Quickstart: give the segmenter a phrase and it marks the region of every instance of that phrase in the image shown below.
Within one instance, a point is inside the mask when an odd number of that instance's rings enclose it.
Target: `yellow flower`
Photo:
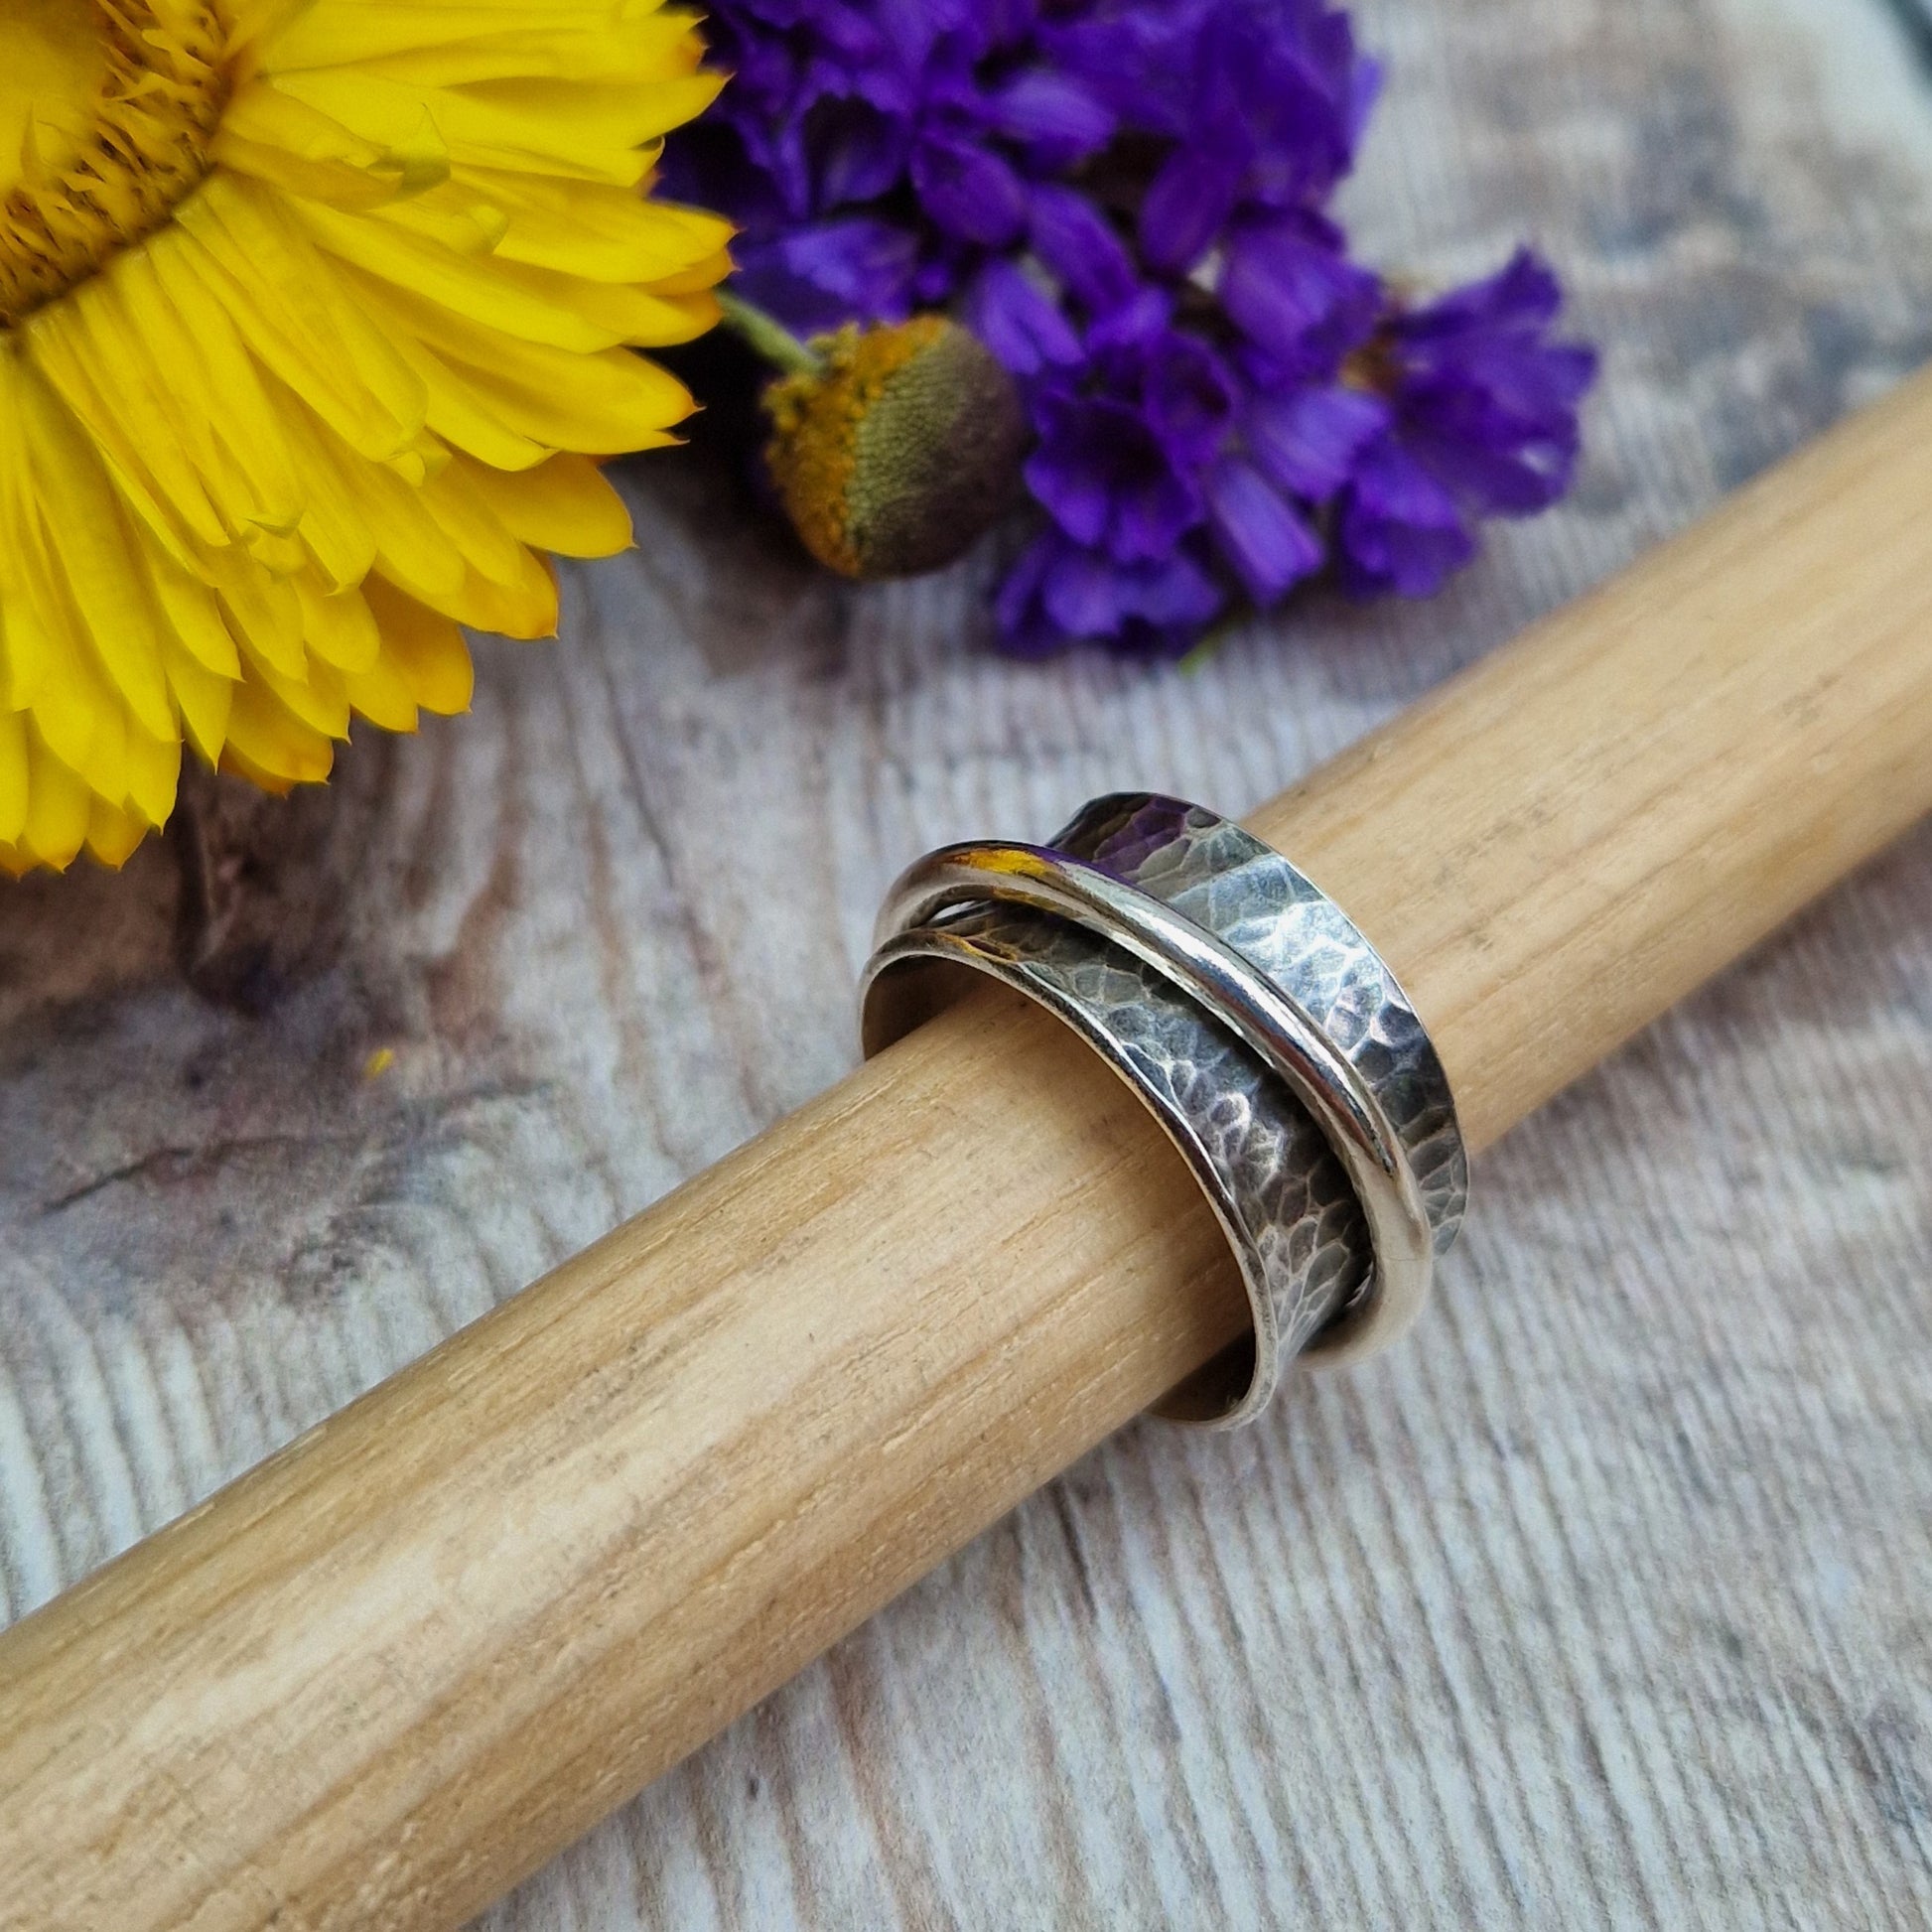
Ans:
[[[0,869],[66,865],[82,846],[115,865],[170,814],[184,740],[205,758],[273,789],[324,777],[354,714],[393,731],[468,705],[472,671],[459,623],[528,638],[554,631],[557,595],[543,552],[604,556],[629,542],[628,516],[591,458],[665,443],[691,401],[677,381],[625,345],[682,343],[710,326],[729,228],[713,215],[642,199],[660,138],[714,95],[690,16],[633,0],[0,0]]]

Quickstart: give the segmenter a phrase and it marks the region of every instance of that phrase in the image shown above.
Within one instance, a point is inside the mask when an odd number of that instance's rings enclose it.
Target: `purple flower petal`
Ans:
[[[1170,557],[1139,569],[1132,575],[1123,600],[1130,618],[1144,621],[1185,649],[1195,641],[1199,631],[1224,610],[1228,598],[1211,576],[1185,549],[1177,549]]]
[[[1501,271],[1390,322],[1385,335],[1386,358],[1396,372],[1391,392],[1403,445],[1472,512],[1518,516],[1541,510],[1562,495],[1572,483],[1580,445],[1579,406],[1596,372],[1596,358],[1588,348],[1547,338],[1560,306],[1560,290],[1548,267],[1527,251],[1520,251]]]
[[[1047,185],[1033,192],[1031,239],[1040,258],[1090,312],[1101,313],[1130,299],[1140,282],[1127,248],[1104,214],[1084,196],[1068,188]]]
[[[1143,199],[1139,219],[1141,251],[1153,267],[1172,274],[1186,274],[1202,259],[1234,210],[1243,173],[1240,155],[1213,151],[1199,152],[1177,145],[1156,176]]]
[[[1090,88],[1077,79],[1039,66],[1023,70],[989,96],[984,106],[989,127],[1026,148],[1031,162],[1039,169],[1059,172],[1087,158],[1106,145],[1114,133],[1115,117]]]
[[[1082,544],[1097,545],[1106,535],[1112,511],[1110,481],[1106,468],[1083,446],[1057,445],[1039,449],[1026,461],[1023,474],[1029,490],[1066,534]]]
[[[1343,499],[1337,525],[1338,549],[1344,583],[1359,595],[1390,591],[1410,598],[1432,595],[1474,554],[1475,541],[1449,491],[1389,433],[1366,450]]]
[[[905,167],[910,135],[904,119],[858,95],[827,96],[811,108],[800,127],[801,169],[812,178],[814,206],[825,207],[870,201],[886,193]]]
[[[1141,385],[1149,421],[1160,440],[1185,463],[1202,463],[1219,447],[1233,419],[1236,394],[1233,378],[1221,359],[1197,338],[1168,329],[1149,344]]]
[[[1086,347],[1098,368],[1124,365],[1138,371],[1150,347],[1170,333],[1173,307],[1173,296],[1159,287],[1142,286],[1097,317],[1086,330]]]
[[[1051,388],[1036,399],[1034,415],[1040,442],[1022,471],[1029,489],[1067,534],[1082,544],[1104,548],[1120,562],[1163,556],[1201,515],[1198,489],[1176,472],[1169,455],[1134,406],[1111,398],[1082,396]]]
[[[1539,332],[1554,322],[1561,307],[1561,290],[1553,271],[1530,250],[1520,247],[1502,269],[1486,278],[1464,286],[1397,320],[1393,333],[1406,344],[1420,345],[1430,341],[1503,329],[1526,334]]]
[[[777,242],[740,246],[738,284],[748,299],[807,333],[833,329],[850,320],[899,320],[909,311],[909,282],[917,257],[917,238],[907,231],[872,217],[853,216],[794,229]]]
[[[1325,199],[1352,164],[1356,136],[1359,60],[1347,16],[1314,5],[1228,5],[1213,9],[1203,27],[1194,125],[1219,142],[1241,141],[1247,154],[1245,199],[1260,206],[1284,209],[1311,207]]]
[[[1119,630],[1124,615],[1119,594],[1121,567],[1093,549],[1067,547],[1047,572],[1041,584],[1041,600],[1048,616],[1065,636],[1076,639],[1110,636]]]
[[[1177,656],[1189,648],[1226,604],[1225,595],[1198,561],[1183,548],[1158,560],[1123,565],[1050,529],[1041,533],[1019,559],[995,596],[995,614],[1005,648],[1033,658],[1077,641],[1098,641],[1139,653]]]
[[[1222,459],[1208,474],[1206,490],[1209,518],[1219,547],[1257,607],[1266,610],[1321,564],[1322,545],[1303,517],[1254,466],[1239,458]]]
[[[1352,501],[1374,516],[1414,527],[1445,529],[1458,527],[1463,519],[1453,496],[1429,471],[1404,449],[1398,436],[1386,433],[1363,454],[1353,478]]]
[[[949,136],[926,133],[912,148],[910,177],[925,211],[939,227],[964,240],[993,248],[1005,247],[1022,233],[1027,217],[1027,195],[1019,178],[1004,160],[983,148]]]
[[[1348,86],[1346,117],[1347,140],[1351,149],[1359,144],[1373,110],[1382,93],[1385,75],[1381,64],[1372,58],[1363,57],[1357,60]]]
[[[1046,611],[1040,594],[1046,575],[1059,556],[1065,540],[1055,529],[1041,532],[1022,554],[994,594],[994,614],[1003,646],[1012,653],[1026,657],[1042,657],[1062,647],[1068,640]]]
[[[1305,224],[1291,217],[1245,222],[1232,236],[1219,291],[1222,305],[1232,320],[1289,374],[1332,365],[1367,337],[1381,301],[1376,277],[1350,263],[1338,248],[1311,234]]]
[[[1109,8],[1043,24],[1039,38],[1054,66],[1083,79],[1129,128],[1173,139],[1183,139],[1190,130],[1198,46],[1204,20],[1214,11],[1220,0],[1163,0],[1163,4]]]
[[[1012,48],[1034,35],[1039,22],[1040,0],[978,0],[978,8],[989,46],[997,51]]]
[[[1181,551],[1156,562],[1124,566],[1090,551],[1068,550],[1047,571],[1040,590],[1047,613],[1068,638],[1149,642],[1186,632],[1186,642],[1217,614],[1225,600],[1206,572]]]
[[[969,288],[965,298],[965,315],[969,326],[1004,366],[1015,375],[1034,376],[1048,367],[1074,363],[1081,355],[1078,334],[1050,298],[1021,268],[1002,258],[989,259]]]
[[[1124,563],[1159,558],[1167,554],[1183,533],[1201,519],[1201,498],[1197,486],[1166,466],[1150,466],[1134,483],[1115,491],[1114,515],[1108,532],[1110,553]]]
[[[1461,499],[1483,514],[1520,517],[1540,512],[1567,492],[1574,479],[1581,438],[1574,420],[1545,433],[1527,433],[1518,426],[1493,422],[1483,429],[1465,424],[1447,431],[1425,418],[1403,423],[1403,444]]]
[[[1330,497],[1348,478],[1362,449],[1390,423],[1390,408],[1384,401],[1337,384],[1297,388],[1259,398],[1251,404],[1242,421],[1243,437],[1256,465],[1276,485],[1298,496],[1320,502]]]

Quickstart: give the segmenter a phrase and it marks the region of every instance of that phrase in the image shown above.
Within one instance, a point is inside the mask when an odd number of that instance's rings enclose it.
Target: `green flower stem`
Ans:
[[[826,373],[824,361],[809,345],[769,315],[728,290],[719,290],[716,295],[723,321],[758,354],[780,370],[817,377]]]

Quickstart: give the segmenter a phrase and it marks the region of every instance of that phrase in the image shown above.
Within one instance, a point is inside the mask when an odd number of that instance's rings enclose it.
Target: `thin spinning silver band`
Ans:
[[[1225,1427],[1255,1418],[1295,1354],[1343,1361],[1386,1346],[1414,1320],[1429,1293],[1435,1256],[1450,1245],[1466,1204],[1467,1166],[1446,1075],[1413,1007],[1361,931],[1290,862],[1234,824],[1178,799],[1137,792],[1094,800],[1046,847],[980,842],[944,848],[911,866],[889,893],[862,990],[865,1050],[874,1053],[954,996],[964,969],[994,977],[1046,1007],[1085,1037],[1153,1112],[1199,1179],[1234,1249],[1254,1317],[1253,1339],[1176,1391],[1162,1413]]]

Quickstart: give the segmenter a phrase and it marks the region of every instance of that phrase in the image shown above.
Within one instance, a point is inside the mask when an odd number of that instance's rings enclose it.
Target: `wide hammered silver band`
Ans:
[[[1148,1106],[1191,1166],[1230,1240],[1254,1311],[1254,1337],[1173,1395],[1164,1414],[1225,1426],[1253,1419],[1296,1353],[1342,1360],[1378,1349],[1410,1325],[1428,1294],[1435,1255],[1451,1242],[1466,1203],[1467,1168],[1447,1078],[1415,1011],[1364,935],[1300,871],[1241,828],[1183,800],[1122,793],[1092,802],[1046,847],[982,843],[945,848],[910,867],[888,896],[864,984],[864,1045],[874,1053],[955,995],[965,969],[999,979],[1045,1006],[1084,1036]]]

